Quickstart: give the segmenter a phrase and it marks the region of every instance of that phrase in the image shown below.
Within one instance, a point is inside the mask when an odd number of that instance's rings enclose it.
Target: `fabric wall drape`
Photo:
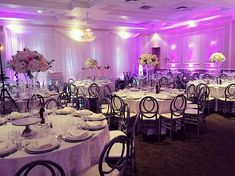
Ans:
[[[55,61],[52,66],[52,70],[55,72],[62,72],[63,76],[63,81],[65,81],[69,78],[82,79],[87,76],[86,72],[90,72],[87,74],[92,74],[96,76],[104,74],[114,77],[121,77],[123,72],[128,72],[136,73],[138,68],[139,47],[139,37],[124,39],[120,38],[116,33],[108,31],[95,31],[96,40],[92,42],[80,42],[73,39],[68,30],[62,28],[44,27],[22,27],[22,32],[18,32],[16,33],[4,26],[5,44],[5,56],[7,61],[19,50],[21,50],[25,47],[35,50],[44,55],[48,60],[55,59]],[[86,71],[82,70],[84,62],[88,58],[92,58],[98,60],[98,65],[103,66],[109,65],[111,68],[110,70],[100,71],[94,70]],[[40,73],[38,77],[39,81],[45,81],[48,73],[44,73]],[[12,80],[14,76],[14,72],[10,69],[7,69],[7,72]]]

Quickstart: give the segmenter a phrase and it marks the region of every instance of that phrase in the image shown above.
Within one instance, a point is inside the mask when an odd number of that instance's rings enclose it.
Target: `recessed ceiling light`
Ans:
[[[37,13],[42,13],[44,11],[40,10],[37,10]]]
[[[126,16],[119,16],[120,19],[126,20],[128,17]]]

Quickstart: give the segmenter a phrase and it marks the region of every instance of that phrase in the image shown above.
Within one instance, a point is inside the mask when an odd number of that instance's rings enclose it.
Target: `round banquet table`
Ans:
[[[148,90],[148,91],[127,89],[126,91],[125,89],[117,92],[112,93],[115,94],[123,99],[125,103],[127,103],[130,109],[130,112],[133,113],[138,114],[140,110],[139,107],[140,102],[143,97],[147,96],[151,96],[155,98],[156,98],[157,101],[159,106],[158,113],[159,114],[166,113],[170,113],[170,105],[173,98],[178,95],[183,93],[175,89],[161,89],[160,93],[158,94],[157,94],[153,92],[155,90]],[[155,133],[156,129],[156,123],[155,119],[143,119],[148,121],[148,123],[151,123],[155,125],[151,126],[141,127],[145,132],[145,133],[150,135]],[[166,129],[165,128],[161,128],[161,134],[165,134],[166,133]],[[159,123],[159,121],[156,122]]]
[[[222,84],[216,84],[215,81],[210,80],[208,84],[207,81],[203,80],[196,80],[194,81],[190,81],[188,84],[188,85],[193,84],[196,86],[201,83],[203,83],[207,84],[208,88],[209,86],[210,92],[210,97],[212,97],[216,99],[223,98],[224,98],[224,92],[226,88],[229,84],[234,83],[235,81],[223,81]]]
[[[142,98],[146,96],[151,96],[157,99],[157,101],[159,105],[159,110],[158,112],[159,114],[164,113],[169,113],[170,111],[170,105],[173,98],[174,97],[180,94],[182,94],[183,93],[173,89],[168,91],[164,90],[163,90],[158,94],[155,93],[150,91],[144,91],[140,90],[136,91],[132,91],[131,89],[127,90],[124,90],[116,92],[113,93],[121,97],[128,105],[130,109],[130,112],[135,113],[137,114],[139,111],[139,105]]]
[[[26,94],[24,94],[19,98],[14,97],[17,95],[12,95],[12,97],[15,101],[17,106],[18,107],[20,112],[27,112],[28,110],[27,106],[27,102],[30,97]],[[41,95],[44,99],[45,103],[49,98],[53,98],[57,99],[59,95],[58,94],[58,93],[53,91],[43,90],[42,89],[34,93],[37,94]]]
[[[27,163],[37,160],[50,160],[55,162],[59,164],[64,170],[66,176],[71,176],[78,175],[79,172],[89,167],[94,164],[98,163],[99,158],[105,144],[109,142],[109,130],[107,124],[104,129],[97,131],[90,131],[93,135],[91,138],[82,142],[73,143],[69,143],[62,140],[59,148],[53,151],[46,153],[36,154],[32,154],[26,153],[23,149],[16,152],[5,157],[0,159],[0,171],[1,169],[0,176],[14,176],[19,169]],[[47,117],[47,121],[52,123],[54,128],[50,129],[55,132],[56,135],[61,134],[61,126],[73,118],[75,119],[78,118],[71,115],[51,115]],[[7,138],[9,131],[18,129],[23,131],[24,127],[13,126],[12,124],[8,123],[7,124],[0,126],[0,135],[3,140],[3,137]],[[46,176],[45,169],[38,169],[35,173],[30,175],[37,176]],[[24,139],[30,142],[30,141],[36,139]],[[41,132],[45,131],[42,128]]]
[[[83,81],[77,81],[73,84],[77,86],[79,91],[78,93],[82,94],[86,96],[88,96],[89,95],[88,90],[89,87],[92,83],[96,83],[99,87],[99,94],[101,99],[104,98],[104,90],[106,85],[108,85],[110,88],[112,93],[113,92],[115,91],[115,86],[112,82],[105,80],[96,80],[95,82],[88,80],[90,81],[86,80],[81,80]]]

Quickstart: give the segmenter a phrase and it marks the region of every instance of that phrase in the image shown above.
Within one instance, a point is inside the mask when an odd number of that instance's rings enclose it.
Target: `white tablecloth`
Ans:
[[[224,96],[224,92],[227,86],[232,83],[235,83],[234,81],[223,81],[222,84],[217,84],[213,82],[215,81],[210,80],[212,81],[209,81],[208,85],[206,81],[207,80],[196,80],[194,81],[190,81],[188,84],[188,85],[193,84],[196,86],[200,83],[204,83],[207,84],[210,90],[210,97],[212,97],[216,99],[223,98]]]
[[[148,91],[140,91],[142,90],[137,91],[125,90],[113,93],[121,97],[128,105],[130,109],[130,112],[136,113],[136,115],[139,111],[139,105],[142,98],[146,96],[151,96],[156,98],[159,106],[159,113],[169,113],[170,111],[170,104],[173,98],[174,97],[182,93],[180,92],[172,89],[171,91],[169,88],[169,91],[162,91],[158,94]]]
[[[88,90],[89,86],[94,82],[90,81],[76,81],[74,84],[78,87],[79,91],[79,93],[87,96],[89,95],[88,92]],[[106,85],[108,85],[110,88],[112,93],[113,92],[115,91],[115,87],[114,83],[108,81],[104,82],[100,81],[96,81],[93,83],[96,83],[99,87],[99,92],[100,98],[103,98],[104,96],[104,90]]]
[[[65,171],[66,176],[73,176],[78,174],[81,170],[85,169],[94,164],[98,162],[99,158],[104,146],[109,140],[109,133],[108,126],[106,126],[105,129],[97,131],[93,131],[94,135],[93,137],[83,142],[73,143],[69,143],[62,141],[58,149],[48,153],[40,154],[34,154],[36,155],[26,153],[24,150],[19,150],[13,154],[10,155],[0,160],[0,171],[1,169],[0,176],[14,176],[15,174],[22,166],[31,161],[40,160],[50,160],[55,162],[62,166]],[[48,117],[48,121],[53,123],[53,130],[57,134],[61,134],[61,125],[65,124],[69,119],[76,118],[69,115],[65,116],[61,115],[61,116],[56,115]],[[3,140],[7,138],[7,135],[10,130],[17,129],[23,130],[23,127],[17,127],[12,125],[9,123],[0,127],[0,134]],[[43,169],[38,172],[33,174],[33,176],[46,176]]]

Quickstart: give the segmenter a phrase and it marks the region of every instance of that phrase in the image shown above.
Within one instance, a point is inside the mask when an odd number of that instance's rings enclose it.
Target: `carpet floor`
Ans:
[[[207,117],[206,122],[207,128],[205,132],[198,137],[195,135],[190,137],[185,140],[177,139],[172,140],[167,137],[162,144],[155,142],[146,142],[141,140],[140,135],[136,138],[136,166],[137,168],[136,175],[141,176],[235,176],[235,118],[231,119],[226,119],[218,114],[213,114]]]

